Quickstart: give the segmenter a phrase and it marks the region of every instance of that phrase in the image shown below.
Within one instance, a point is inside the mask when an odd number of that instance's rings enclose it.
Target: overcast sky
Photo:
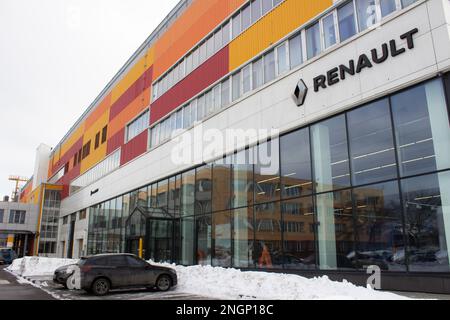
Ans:
[[[36,149],[41,142],[54,147],[123,65],[177,3],[177,0],[0,0],[0,191],[0,196],[11,194],[13,183],[8,181],[8,176],[12,174],[28,177],[33,174]]]

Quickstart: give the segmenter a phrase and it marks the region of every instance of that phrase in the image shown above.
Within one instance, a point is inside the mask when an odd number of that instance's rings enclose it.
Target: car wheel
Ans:
[[[171,278],[167,275],[162,275],[157,279],[156,284],[156,288],[160,291],[168,291],[170,288],[172,283]]]
[[[98,296],[102,296],[106,295],[109,291],[110,289],[110,285],[109,281],[105,278],[100,278],[96,280],[95,280],[93,284],[92,283],[92,288],[91,288],[93,293]]]

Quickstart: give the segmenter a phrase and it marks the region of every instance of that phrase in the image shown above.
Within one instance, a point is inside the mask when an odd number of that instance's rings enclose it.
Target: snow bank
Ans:
[[[78,259],[59,259],[55,258],[33,257],[25,257],[18,259],[14,260],[12,264],[6,269],[16,275],[24,277],[41,276],[53,276],[55,270],[60,267],[66,265],[74,264],[78,262]]]
[[[261,272],[245,272],[235,269],[227,269],[208,266],[195,266],[187,267],[164,264],[164,266],[175,268],[178,275],[178,291],[223,299],[256,299],[263,300],[267,299],[282,300],[399,300],[406,298],[394,294],[356,286],[348,282],[339,282],[331,281],[327,276],[310,279],[295,275]]]

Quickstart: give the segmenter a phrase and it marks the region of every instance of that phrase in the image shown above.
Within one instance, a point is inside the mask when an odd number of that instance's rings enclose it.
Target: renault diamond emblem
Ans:
[[[308,89],[303,80],[301,79],[298,83],[295,89],[293,96],[294,100],[298,107],[302,106],[304,104]]]

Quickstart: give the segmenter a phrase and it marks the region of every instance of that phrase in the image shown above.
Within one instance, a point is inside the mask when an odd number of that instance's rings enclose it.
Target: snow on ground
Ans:
[[[193,266],[187,267],[168,264],[156,264],[149,260],[151,264],[174,268],[177,272],[178,278],[178,285],[175,291],[184,293],[220,299],[258,299],[263,300],[267,299],[280,300],[402,300],[407,298],[392,293],[377,291],[368,288],[356,286],[346,281],[342,282],[331,281],[327,276],[309,279],[296,275],[262,272],[245,272],[235,269],[229,269],[207,266]],[[7,270],[20,277],[35,276],[51,276],[58,267],[75,263],[79,260],[33,257],[27,257],[15,260]]]
[[[12,264],[5,270],[7,270],[14,274],[22,277],[45,276],[53,276],[55,270],[60,267],[66,265],[74,264],[78,262],[78,259],[58,259],[54,258],[34,257],[26,257],[14,260]]]
[[[182,292],[222,299],[253,299],[264,300],[268,299],[277,300],[388,300],[402,300],[407,298],[398,295],[357,286],[347,282],[338,282],[332,281],[326,276],[318,278],[309,279],[296,275],[261,272],[245,272],[235,269],[229,269],[206,266],[195,266],[187,267],[164,264],[158,265],[175,268],[178,275],[178,290]]]

